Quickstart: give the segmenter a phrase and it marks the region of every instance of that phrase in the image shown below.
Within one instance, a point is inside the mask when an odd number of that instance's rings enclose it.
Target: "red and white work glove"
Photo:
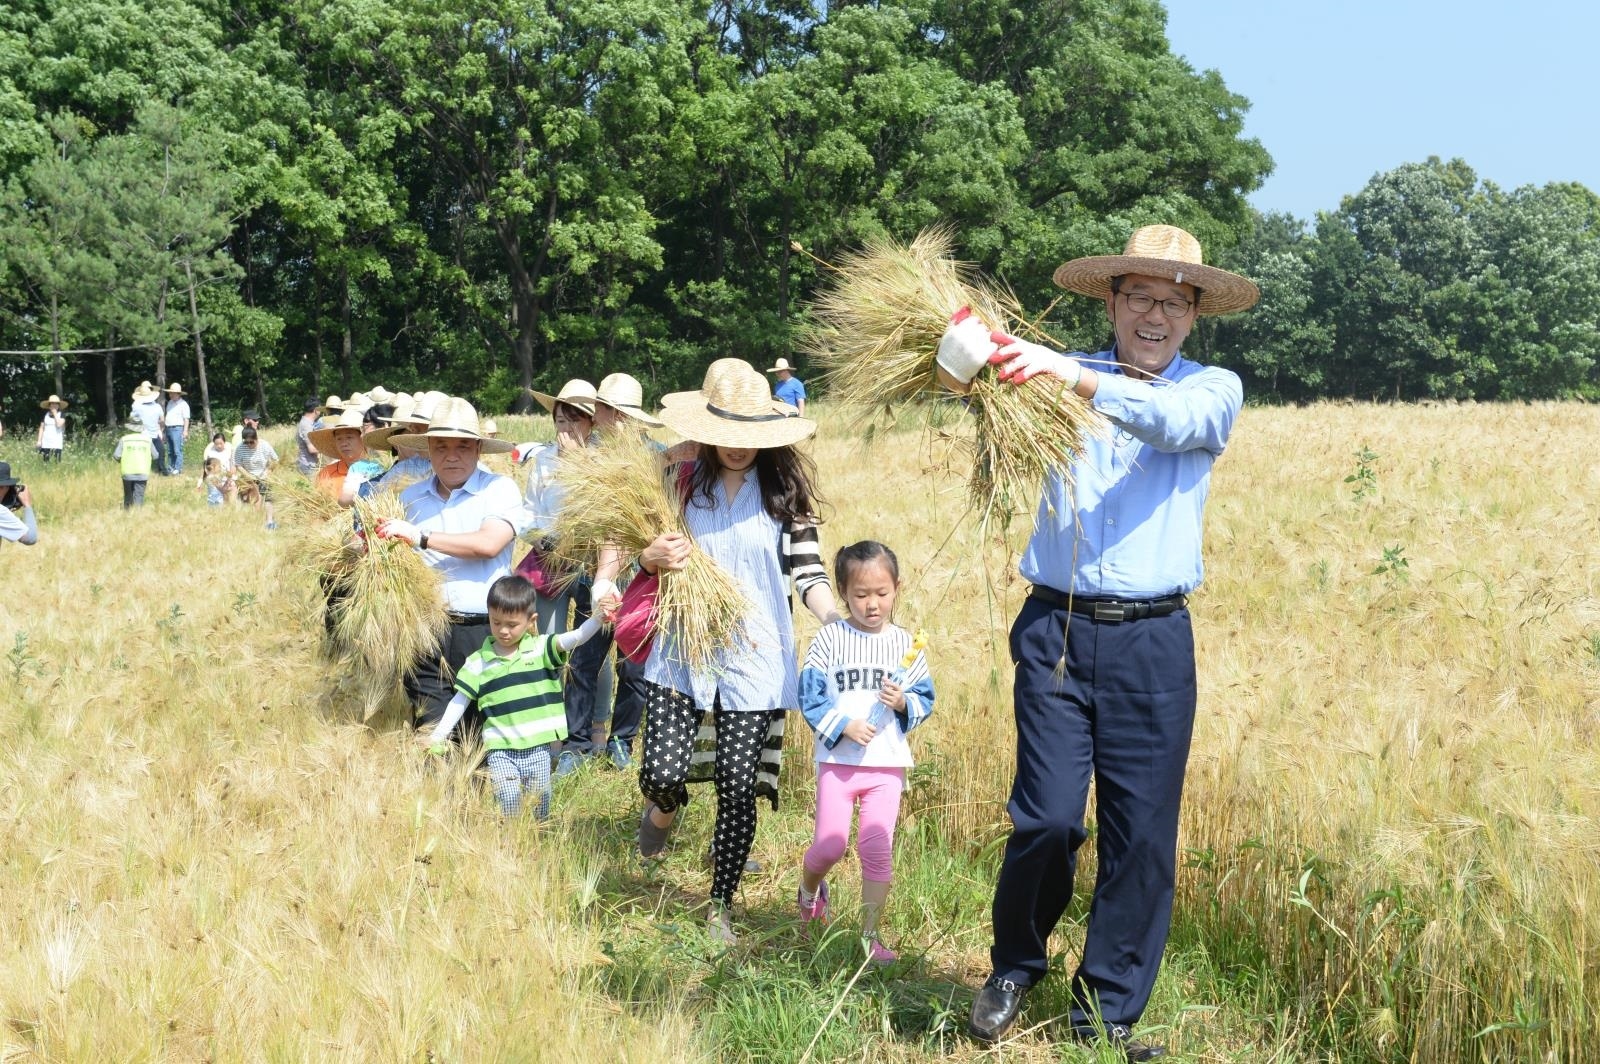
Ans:
[[[1039,344],[1017,338],[995,329],[991,335],[993,342],[1001,346],[988,357],[987,361],[996,365],[999,380],[1018,385],[1040,374],[1050,374],[1064,381],[1069,388],[1076,388],[1082,376],[1082,366],[1077,360]]]
[[[996,349],[996,343],[991,339],[990,328],[972,313],[969,307],[963,307],[950,317],[950,325],[942,336],[937,349],[936,364],[952,378],[964,385],[969,384],[990,360]]]
[[[399,519],[387,519],[379,522],[376,529],[376,533],[380,539],[396,539],[401,540],[414,547],[419,546],[422,532],[415,524]]]

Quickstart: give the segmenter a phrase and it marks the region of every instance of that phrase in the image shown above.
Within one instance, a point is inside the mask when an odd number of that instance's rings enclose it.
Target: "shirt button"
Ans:
[[[1107,526],[1114,526],[1116,521],[1112,518],[1108,518],[1106,522]]]

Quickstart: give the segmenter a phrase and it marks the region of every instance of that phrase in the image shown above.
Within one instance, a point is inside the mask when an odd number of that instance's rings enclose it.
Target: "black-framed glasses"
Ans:
[[[1158,300],[1148,294],[1121,292],[1129,309],[1137,314],[1147,313],[1159,303],[1168,318],[1179,319],[1185,317],[1195,305],[1192,301],[1179,297]]]

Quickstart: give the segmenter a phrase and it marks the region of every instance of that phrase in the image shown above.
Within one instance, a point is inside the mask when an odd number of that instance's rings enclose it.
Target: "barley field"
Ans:
[[[898,550],[906,578],[896,620],[928,629],[939,704],[912,742],[919,758],[902,818],[885,932],[904,960],[889,971],[864,971],[850,911],[858,880],[849,860],[835,876],[837,928],[820,942],[801,938],[791,898],[810,831],[808,741],[795,721],[779,813],[764,812],[732,950],[715,947],[702,930],[711,795],[696,793],[665,862],[644,868],[630,854],[639,801],[633,777],[596,764],[558,782],[552,820],[505,822],[468,770],[418,751],[392,700],[369,717],[360,683],[322,655],[318,588],[253,511],[208,509],[189,478],[153,480],[145,508],[124,514],[109,441],[72,440],[66,463],[46,469],[9,438],[0,450],[35,493],[42,543],[0,546],[9,592],[0,599],[0,943],[0,1061],[1111,1061],[1111,1055],[1059,1042],[1066,979],[1053,976],[1031,994],[1015,1041],[984,1050],[961,1035],[973,991],[987,973],[987,909],[1004,833],[1012,744],[1004,632],[1026,589],[1012,565],[1032,516],[986,531],[966,520],[957,417],[930,436],[911,424],[867,426],[824,408],[815,451],[828,504],[825,547],[872,535]],[[1193,600],[1202,693],[1186,797],[1178,903],[1165,966],[1142,1030],[1184,1061],[1587,1061],[1600,1050],[1600,783],[1600,466],[1592,458],[1600,411],[1584,405],[1247,408],[1215,476],[1207,523],[1207,584]],[[1084,915],[1082,889],[1054,944],[1070,973]]]

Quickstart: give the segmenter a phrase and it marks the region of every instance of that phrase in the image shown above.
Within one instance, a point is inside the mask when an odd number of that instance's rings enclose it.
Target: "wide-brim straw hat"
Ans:
[[[181,396],[184,394],[181,384],[174,382],[168,385],[165,390],[170,395],[176,395]]]
[[[767,373],[774,373],[782,371],[794,372],[794,367],[790,365],[786,358],[779,357],[775,362],[774,365],[766,370]]]
[[[132,399],[136,402],[144,402],[158,397],[161,393],[148,381],[142,381],[138,387],[132,392]]]
[[[40,407],[46,409],[53,404],[60,406],[62,409],[66,409],[69,405],[66,401],[62,400],[58,395],[52,393],[47,399],[40,402]]]
[[[327,396],[322,405],[323,410],[329,412],[338,412],[344,410],[346,406],[345,401],[336,394],[331,394]]]
[[[346,407],[336,421],[313,430],[307,434],[307,438],[313,448],[324,455],[337,460],[342,457],[335,446],[334,435],[338,429],[353,429],[359,433],[363,424],[363,414],[359,409]]]
[[[760,449],[795,444],[811,436],[816,430],[816,422],[799,416],[792,406],[772,399],[768,381],[746,364],[744,371],[721,371],[713,380],[709,369],[706,382],[698,392],[677,393],[664,399],[661,417],[667,427],[686,439],[713,446]]]
[[[374,404],[391,404],[396,400],[396,395],[383,386],[379,385],[368,390],[367,395]]]
[[[584,379],[571,379],[566,382],[556,395],[534,391],[533,396],[546,411],[553,412],[556,405],[562,403],[575,407],[592,417],[597,394],[593,385]]]
[[[1072,260],[1058,267],[1053,279],[1058,286],[1083,295],[1103,299],[1110,295],[1110,278],[1128,275],[1145,275],[1193,285],[1203,292],[1196,307],[1196,314],[1213,315],[1232,313],[1248,309],[1258,301],[1260,293],[1256,284],[1243,276],[1203,264],[1201,245],[1193,235],[1175,225],[1149,225],[1136,230],[1129,239],[1122,255],[1085,257]]]
[[[606,376],[596,390],[596,401],[652,427],[660,427],[664,424],[656,417],[645,412],[642,407],[643,391],[640,381],[628,374],[619,372]]]
[[[435,408],[427,431],[419,434],[395,435],[387,442],[398,451],[426,452],[429,446],[428,441],[435,438],[470,439],[480,441],[480,454],[506,453],[513,449],[514,444],[510,441],[490,438],[482,432],[477,412],[467,400],[455,397],[448,397]]]

